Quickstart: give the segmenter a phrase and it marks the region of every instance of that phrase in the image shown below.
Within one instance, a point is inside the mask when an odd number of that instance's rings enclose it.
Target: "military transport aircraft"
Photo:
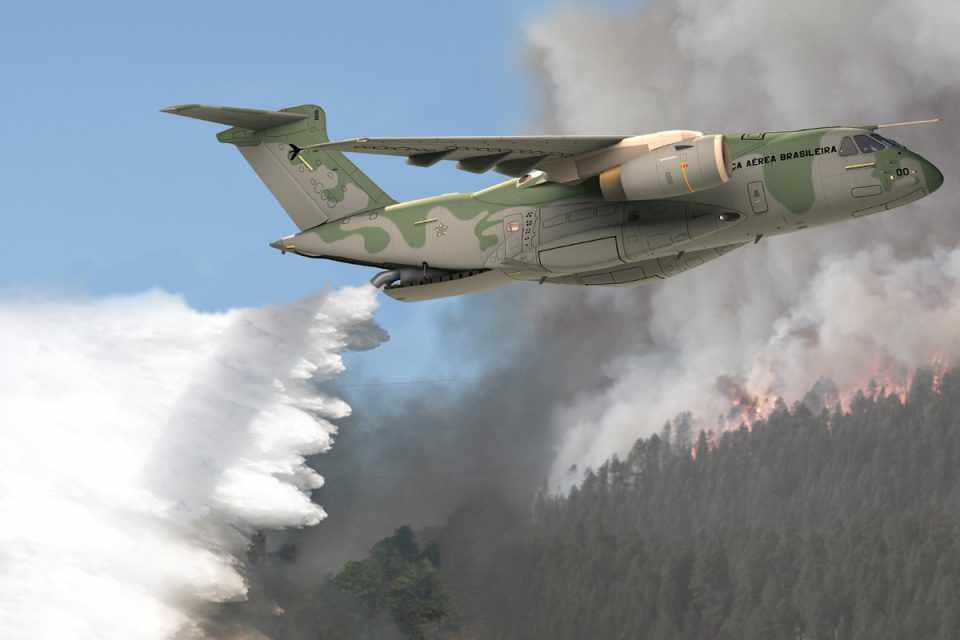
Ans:
[[[518,281],[597,286],[630,286],[669,277],[698,266],[761,238],[859,217],[905,205],[937,190],[944,176],[932,163],[876,131],[885,127],[938,121],[716,135],[680,129],[641,135],[410,138],[359,138],[329,142],[323,108],[311,104],[273,111],[192,105],[168,107],[164,112],[230,125],[217,139],[237,147],[301,231],[270,244],[283,252],[383,269],[370,281],[396,300],[414,301],[466,294]],[[456,161],[459,169],[479,173],[494,170],[513,178],[474,193],[454,193],[397,203],[344,156],[344,152],[405,156],[409,164],[426,168],[442,160]]]

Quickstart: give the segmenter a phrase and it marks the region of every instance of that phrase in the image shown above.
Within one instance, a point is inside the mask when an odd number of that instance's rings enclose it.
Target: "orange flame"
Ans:
[[[719,418],[720,428],[726,430],[738,428],[742,425],[750,427],[756,422],[768,418],[775,408],[779,399],[775,394],[751,395],[743,385],[730,376],[720,376],[715,383],[716,389],[731,402],[730,408]]]
[[[844,412],[849,412],[853,398],[861,391],[870,399],[894,396],[902,403],[906,403],[916,370],[890,360],[877,362],[860,376],[855,377],[844,389],[838,389],[829,381],[818,382],[808,395],[813,394],[823,408],[838,408]],[[715,383],[716,389],[730,401],[730,407],[719,419],[719,428],[724,431],[745,426],[750,429],[756,422],[768,419],[782,400],[778,395],[772,392],[756,395],[749,393],[745,387],[732,376],[720,376]],[[950,367],[944,353],[936,353],[931,356],[927,368],[932,374],[932,390],[939,394],[944,375]]]

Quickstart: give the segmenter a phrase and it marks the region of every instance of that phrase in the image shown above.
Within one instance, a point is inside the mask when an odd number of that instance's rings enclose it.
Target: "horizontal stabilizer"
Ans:
[[[163,112],[256,131],[262,130],[307,119],[308,115],[302,113],[284,112],[254,109],[213,106],[194,104],[177,105],[162,109]]]

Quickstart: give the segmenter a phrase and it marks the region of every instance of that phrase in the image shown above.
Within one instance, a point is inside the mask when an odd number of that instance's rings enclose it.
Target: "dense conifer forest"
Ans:
[[[816,393],[790,408],[781,403],[767,419],[731,431],[692,434],[688,415],[676,418],[657,435],[638,440],[625,456],[612,458],[564,495],[542,495],[522,514],[496,494],[480,494],[463,504],[443,526],[414,533],[403,527],[372,550],[370,557],[350,563],[336,576],[317,576],[316,589],[287,592],[271,584],[269,567],[263,570],[260,599],[279,602],[285,615],[259,615],[254,602],[236,610],[272,638],[413,638],[729,640],[960,639],[960,369],[938,376],[918,370],[905,399],[874,386],[857,393],[846,410],[825,407]],[[271,557],[265,565],[282,566],[282,557]]]

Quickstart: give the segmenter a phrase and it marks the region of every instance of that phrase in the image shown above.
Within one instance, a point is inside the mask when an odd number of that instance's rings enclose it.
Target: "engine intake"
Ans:
[[[706,135],[690,140],[658,148],[601,173],[599,177],[601,190],[606,200],[616,201],[661,199],[700,191],[718,186],[729,180],[723,135]]]

